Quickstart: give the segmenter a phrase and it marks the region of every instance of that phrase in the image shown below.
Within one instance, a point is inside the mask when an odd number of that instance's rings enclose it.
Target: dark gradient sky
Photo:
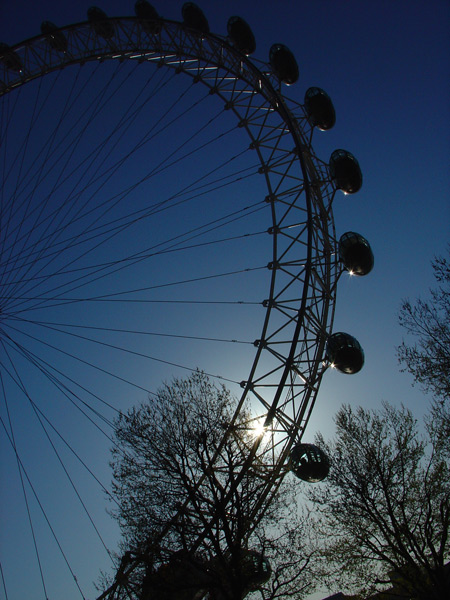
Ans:
[[[227,18],[238,13],[252,26],[257,42],[256,58],[266,61],[271,44],[281,41],[293,51],[299,64],[300,80],[285,93],[301,102],[307,88],[314,85],[324,88],[332,98],[338,118],[334,130],[316,136],[314,147],[325,161],[336,147],[348,149],[359,159],[364,178],[362,190],[354,196],[337,195],[334,206],[337,235],[349,230],[361,232],[371,243],[376,259],[373,273],[365,279],[341,277],[334,330],[348,331],[359,339],[366,353],[366,366],[353,378],[329,371],[325,376],[307,434],[312,439],[316,430],[332,436],[332,416],[343,402],[375,407],[383,400],[409,405],[421,419],[428,403],[418,389],[412,387],[409,376],[398,371],[395,349],[403,337],[396,320],[401,299],[425,296],[433,281],[430,263],[434,255],[445,253],[450,237],[450,108],[450,3],[446,0],[379,0],[375,2],[352,0],[279,1],[257,0],[206,1],[201,4],[213,32],[225,35]],[[1,558],[9,599],[44,598],[33,556],[31,537],[17,479],[17,468],[5,441],[1,443],[7,457],[2,462]],[[108,558],[73,505],[73,500],[54,478],[47,485],[49,511],[70,554],[70,562],[87,599],[96,597],[92,584],[100,568],[108,569]],[[0,4],[0,40],[11,45],[38,34],[41,21],[50,20],[60,25],[84,21],[90,1],[17,0]],[[41,518],[36,519],[36,534],[41,537],[43,564],[49,584],[49,599],[75,600],[80,597]],[[84,488],[93,515],[109,547],[115,550],[118,532],[105,512],[105,496],[86,481]],[[73,424],[73,437],[102,473],[103,480],[108,481],[108,443],[87,436]],[[35,456],[33,472],[36,482],[48,477],[48,448],[30,447]],[[181,0],[153,2],[162,17],[181,21]],[[110,0],[100,5],[111,16],[133,15],[133,2]],[[26,438],[33,423],[24,422],[22,436]],[[132,376],[148,385],[142,371]],[[54,418],[64,424],[64,413]],[[6,596],[0,583],[0,600]]]

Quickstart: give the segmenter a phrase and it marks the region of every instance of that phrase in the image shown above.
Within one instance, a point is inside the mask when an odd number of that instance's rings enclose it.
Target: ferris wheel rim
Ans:
[[[311,191],[307,167],[304,161],[304,154],[310,159],[304,144],[304,140],[298,137],[298,131],[282,94],[278,92],[268,77],[252,64],[250,60],[243,56],[222,38],[210,34],[202,37],[217,41],[217,45],[228,50],[235,59],[249,67],[255,73],[263,76],[259,78],[265,85],[257,91],[262,94],[262,90],[270,90],[267,100],[275,111],[282,114],[290,123],[291,133],[294,137],[296,160],[300,161],[304,187],[303,193],[307,199],[307,205],[311,202],[309,198]],[[266,337],[270,316],[277,300],[275,285],[279,264],[279,255],[277,251],[277,239],[280,234],[278,230],[280,224],[275,211],[275,201],[272,197],[268,199],[272,204],[272,230],[273,242],[270,292],[267,300],[266,315],[260,339],[255,342],[256,352],[255,358],[247,381],[243,383],[244,390],[234,416],[238,414],[248,394],[254,391],[253,375],[255,374],[260,356],[267,347]],[[310,254],[306,262],[301,304],[298,310],[296,319],[290,316],[290,321],[295,323],[294,339],[292,339],[288,356],[283,358],[282,373],[275,404],[271,404],[268,414],[272,411],[274,416],[288,380],[298,376],[298,368],[296,362],[296,351],[300,336],[300,331],[304,325],[303,320],[306,309],[307,295],[312,273]],[[110,56],[113,51],[109,47],[107,54],[96,53],[90,56],[82,55],[73,61],[58,65],[53,65],[48,69],[28,78],[20,77],[20,82],[0,90],[0,95],[13,90],[16,86],[25,84],[35,78],[43,76],[57,69],[74,64],[80,64],[84,61],[111,58],[120,60],[122,55]],[[314,384],[308,385],[307,390],[308,402],[302,409],[302,429],[292,430],[286,438],[287,442],[281,454],[282,458],[279,462],[280,470],[290,446],[296,439],[300,439],[307,422],[304,418],[305,411],[309,408],[309,414],[312,409],[310,401],[314,402],[320,380],[321,373],[314,378]],[[317,343],[316,353],[311,361],[319,368],[319,360],[322,356],[326,337],[326,329],[331,327],[331,322],[323,328],[323,323],[319,323],[317,330],[322,329],[323,336]],[[39,35],[11,48],[15,52],[31,47],[34,43],[46,43],[45,35]],[[184,26],[176,22],[162,20],[163,26],[167,25],[183,32],[183,35],[198,39],[198,34],[187,32]],[[308,252],[312,251],[313,217],[311,213],[311,208],[308,208]],[[59,29],[63,31],[77,32],[79,28],[83,30],[91,29],[91,23],[82,23]],[[124,22],[139,24],[139,20],[133,17],[121,19],[109,19],[117,28]],[[259,152],[259,148],[255,146],[262,168],[266,168],[267,164]],[[178,66],[164,65],[179,69],[195,78],[190,71],[179,64]],[[253,144],[255,139],[245,122],[243,126],[247,131]],[[213,89],[210,85],[200,78],[199,81]],[[218,89],[213,92],[225,100],[225,96],[220,96]],[[333,302],[330,307],[326,312],[333,312]],[[242,72],[234,75],[242,80]],[[229,107],[237,113],[235,107]],[[276,372],[282,369],[278,366]],[[268,173],[264,173],[267,180]]]
[[[251,84],[255,90],[257,80],[257,92],[267,99],[273,110],[277,111],[288,124],[300,163],[305,184],[305,194],[308,207],[308,249],[311,249],[312,220],[310,202],[311,188],[303,155],[305,150],[303,140],[299,138],[298,131],[281,92],[273,85],[278,83],[275,76],[268,71],[264,73],[247,57],[234,48],[225,38],[209,33],[200,35],[194,30],[190,30],[181,23],[161,18],[160,23],[162,31],[174,30],[190,41],[191,51],[177,63],[165,65],[186,73],[209,87],[211,93],[219,94],[219,90],[201,77],[199,73],[194,75],[185,60],[194,56],[196,47],[199,53],[206,40],[211,41],[219,48],[226,49],[238,66],[236,72],[229,71],[241,80],[246,80],[252,75]],[[58,32],[71,34],[77,37],[80,31],[87,39],[87,43],[101,44],[88,54],[81,48],[78,56],[67,52],[49,51],[47,36],[42,34],[11,47],[11,52],[23,51],[27,48],[44,47],[47,55],[53,57],[53,61],[45,65],[38,57],[36,49],[31,52],[32,58],[39,67],[35,72],[29,68],[21,69],[17,78],[8,85],[3,84],[0,90],[0,96],[36,78],[70,65],[83,63],[92,60],[103,60],[110,58],[118,60],[129,59],[148,60],[148,56],[139,55],[140,50],[136,47],[132,56],[129,47],[122,49],[118,47],[116,39],[112,42],[92,33],[92,24],[88,21],[58,28]],[[291,347],[283,370],[277,403],[294,364],[295,351],[302,323],[300,318],[297,323]],[[149,34],[142,28],[141,20],[136,17],[116,17],[107,19],[115,28],[115,32],[125,24],[141,30],[139,34],[154,40],[154,46],[158,45],[157,41],[162,36]],[[259,342],[264,340],[270,313],[274,302],[274,291],[277,268],[273,268],[269,293],[266,303],[266,317]],[[253,386],[253,375],[264,345],[255,343],[257,348],[255,361],[248,378],[241,386],[245,388],[241,398],[240,406]],[[277,264],[277,217],[272,210],[273,259],[271,264]],[[304,312],[310,275],[310,254],[306,264],[307,273],[305,279],[301,306],[298,312]],[[160,48],[159,66],[163,65],[164,57],[171,52]],[[246,129],[252,144],[255,142],[246,122],[239,125]],[[268,168],[256,145],[255,145],[262,168]],[[158,50],[150,44],[144,48],[147,54]],[[12,73],[4,65],[4,72]],[[322,354],[326,335],[322,340]],[[230,104],[229,108],[236,112],[235,108]]]

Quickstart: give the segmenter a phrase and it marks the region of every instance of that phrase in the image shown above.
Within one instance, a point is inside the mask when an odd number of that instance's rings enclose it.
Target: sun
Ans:
[[[267,431],[267,427],[265,424],[265,420],[266,420],[264,416],[262,416],[255,419],[251,428],[251,436],[255,439],[262,438],[266,432]]]

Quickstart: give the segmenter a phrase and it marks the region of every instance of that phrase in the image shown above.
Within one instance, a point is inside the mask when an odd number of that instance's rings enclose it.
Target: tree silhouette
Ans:
[[[332,466],[329,476],[322,486],[309,491],[309,497],[315,504],[318,514],[316,525],[324,540],[323,555],[325,559],[323,576],[335,585],[350,588],[366,597],[380,588],[385,589],[396,573],[397,588],[405,597],[420,600],[443,600],[449,597],[450,587],[449,570],[445,566],[450,558],[449,528],[450,524],[450,484],[449,469],[441,443],[436,445],[434,436],[421,437],[411,412],[403,407],[397,409],[385,403],[380,411],[343,406],[336,415],[336,438],[327,444],[320,435],[317,442],[330,455]]]
[[[257,522],[249,522],[252,498],[265,483],[265,464],[257,455],[250,468],[242,469],[254,440],[238,419],[229,432],[236,401],[224,386],[217,387],[200,371],[185,379],[177,379],[161,388],[148,402],[120,416],[115,425],[116,444],[112,451],[113,489],[119,508],[113,513],[123,533],[121,562],[110,588],[125,598],[170,600],[192,600],[207,597],[213,600],[239,600],[254,592],[264,600],[293,597],[300,598],[303,590],[312,590],[311,550],[306,551],[307,521],[300,513],[295,498],[295,482],[284,483]],[[243,410],[242,421],[247,418]]]
[[[412,374],[416,382],[421,384],[425,392],[429,392],[442,399],[448,400],[450,396],[450,263],[448,258],[438,257],[432,262],[434,276],[438,285],[435,289],[431,290],[431,301],[425,301],[419,298],[412,304],[408,299],[402,303],[399,318],[400,324],[413,339],[414,343],[408,343],[404,341],[398,349],[399,360],[404,370]]]

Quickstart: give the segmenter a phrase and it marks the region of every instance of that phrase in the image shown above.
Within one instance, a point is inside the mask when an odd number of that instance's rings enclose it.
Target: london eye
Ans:
[[[313,140],[334,125],[335,113],[330,96],[319,87],[309,87],[301,101],[289,98],[300,73],[292,52],[280,42],[272,46],[267,63],[253,58],[256,37],[241,17],[230,17],[226,36],[211,34],[205,15],[194,3],[185,3],[181,21],[164,20],[146,0],[137,0],[134,16],[115,18],[94,7],[83,22],[61,27],[43,21],[40,34],[13,46],[0,46],[1,143],[0,160],[2,175],[0,248],[1,252],[0,354],[2,453],[8,457],[16,496],[26,510],[27,536],[44,589],[51,588],[51,576],[41,562],[42,545],[52,544],[70,578],[79,586],[80,576],[71,569],[70,544],[63,539],[72,517],[53,520],[52,514],[69,493],[107,553],[108,543],[99,532],[83,494],[85,478],[108,496],[107,485],[96,476],[94,454],[104,462],[114,416],[151,393],[162,380],[199,369],[228,386],[238,400],[235,416],[222,436],[225,445],[244,406],[252,407],[244,425],[248,432],[258,432],[242,463],[242,477],[256,459],[265,461],[264,483],[251,508],[255,522],[289,470],[308,482],[326,476],[326,459],[303,437],[325,372],[330,365],[348,374],[360,371],[364,361],[363,349],[352,335],[332,331],[338,281],[344,271],[366,276],[374,264],[369,242],[357,232],[336,235],[332,206],[337,194],[356,194],[363,182],[358,160],[348,150],[338,149],[323,160],[314,151]],[[48,481],[40,491],[32,479],[34,470],[44,471]],[[124,592],[118,579],[108,592],[111,599]],[[46,542],[39,542],[39,529],[46,529]],[[1,559],[7,579],[6,558]]]

